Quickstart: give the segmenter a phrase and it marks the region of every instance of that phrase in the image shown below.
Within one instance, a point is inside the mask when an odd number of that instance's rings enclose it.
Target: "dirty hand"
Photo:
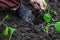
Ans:
[[[46,5],[45,0],[32,0],[30,1],[33,6],[37,9],[41,9],[39,8],[44,9],[46,8]]]

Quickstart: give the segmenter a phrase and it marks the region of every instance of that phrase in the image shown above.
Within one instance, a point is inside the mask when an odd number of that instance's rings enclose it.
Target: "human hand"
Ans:
[[[37,9],[41,9],[39,8],[44,9],[46,8],[46,4],[44,0],[30,0],[31,4]]]

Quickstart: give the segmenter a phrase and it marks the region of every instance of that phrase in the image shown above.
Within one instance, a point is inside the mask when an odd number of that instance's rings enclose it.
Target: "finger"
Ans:
[[[34,4],[35,9],[40,9],[40,6],[38,4]]]
[[[44,4],[45,6],[46,4],[45,0],[42,0],[42,1]]]
[[[32,3],[31,3],[34,7],[36,9],[40,9],[40,5],[36,2]]]
[[[41,9],[45,9],[45,5],[43,1],[44,0],[41,0],[39,4],[40,4]]]

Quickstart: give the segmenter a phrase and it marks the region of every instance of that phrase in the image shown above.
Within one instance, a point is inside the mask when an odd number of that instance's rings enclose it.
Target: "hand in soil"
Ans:
[[[46,4],[44,0],[33,0],[29,1],[32,3],[32,6],[33,4],[36,9],[41,9],[39,8],[44,9],[46,8]]]

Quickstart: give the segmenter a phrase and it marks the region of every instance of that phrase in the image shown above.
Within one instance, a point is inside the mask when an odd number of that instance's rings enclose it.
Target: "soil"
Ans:
[[[44,14],[42,14],[43,13],[43,11],[39,11],[34,9],[34,7],[29,3],[29,0],[27,1],[27,0],[23,1],[24,4],[26,5],[29,9],[32,10],[32,12],[33,12],[36,18],[35,22],[36,21],[35,24],[32,24],[32,23],[27,23],[27,22],[23,21],[17,17],[16,17],[16,12],[13,11],[12,10],[0,10],[0,22],[4,18],[4,16],[6,16],[7,14],[11,16],[4,23],[5,23],[11,27],[15,28],[17,30],[13,33],[12,38],[11,40],[60,40],[60,33],[55,30],[55,28],[53,26],[49,28],[49,34],[48,34],[49,36],[47,38],[46,33],[43,31],[43,28],[41,27],[41,24],[43,24],[46,25],[46,23],[44,22],[44,20],[43,20],[42,16],[43,16]],[[59,0],[48,0],[48,2],[51,7],[58,12],[58,16],[53,15],[51,12],[50,12],[52,14],[52,16],[54,16],[55,20],[59,21],[60,20],[60,1]],[[3,35],[3,31],[4,31],[5,27],[4,25],[0,25],[0,40],[9,40],[9,36],[10,36],[10,34],[6,36]],[[39,13],[41,16],[38,19]],[[49,10],[47,11],[48,12]],[[28,4],[27,3],[28,3]],[[41,14],[40,13],[41,13]]]

